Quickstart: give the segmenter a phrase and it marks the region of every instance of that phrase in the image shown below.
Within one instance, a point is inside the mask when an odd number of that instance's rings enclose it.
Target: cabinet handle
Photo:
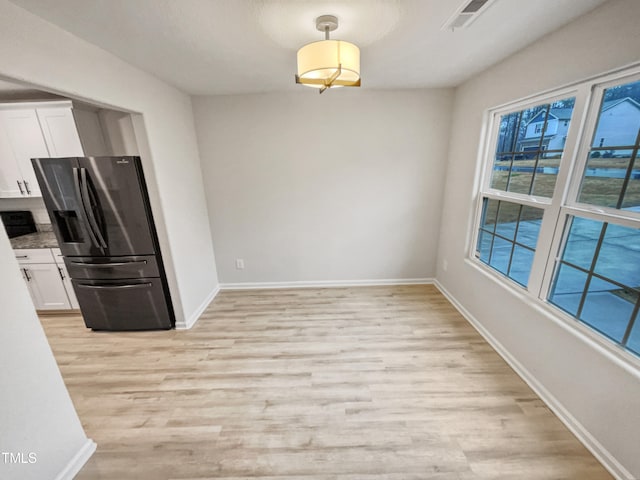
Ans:
[[[64,279],[66,278],[63,272],[62,268],[58,267],[58,269],[60,276],[62,280],[66,280]]]
[[[32,193],[29,187],[28,181],[24,180],[24,184],[26,191],[28,195],[32,195],[30,194]]]
[[[17,182],[21,195],[24,195],[24,191],[22,187],[22,182],[21,182],[17,180],[16,182]]]
[[[30,257],[27,255],[16,255],[16,258],[19,259],[26,259]]]
[[[28,271],[25,267],[23,270],[23,271],[27,280],[28,281],[30,282],[31,281],[31,277],[29,276]]]

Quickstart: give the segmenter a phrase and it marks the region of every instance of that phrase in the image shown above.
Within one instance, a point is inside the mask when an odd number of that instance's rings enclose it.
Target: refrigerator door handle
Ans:
[[[86,168],[80,168],[81,182],[81,190],[83,197],[83,204],[87,207],[86,212],[91,227],[100,247],[106,250],[107,245],[98,225],[90,200],[87,177]]]
[[[80,185],[80,179],[79,170],[77,167],[73,167],[73,171],[72,173],[74,185],[76,196],[80,204],[80,212],[83,220],[87,228],[92,244],[96,246],[100,246],[89,223],[86,212],[86,208]]]
[[[79,283],[75,285],[80,288],[93,289],[124,289],[147,288],[153,285],[151,282],[134,284],[116,285],[92,285]]]
[[[88,267],[95,268],[101,268],[116,267],[133,265],[142,264],[147,264],[147,260],[142,260],[138,261],[125,262],[109,263],[88,263],[84,262],[70,261],[70,263],[76,266]]]

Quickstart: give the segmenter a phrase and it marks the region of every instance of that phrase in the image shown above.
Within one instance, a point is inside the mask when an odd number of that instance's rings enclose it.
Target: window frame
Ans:
[[[521,296],[526,300],[569,327],[571,331],[584,334],[615,356],[640,368],[640,357],[548,301],[555,276],[568,234],[565,230],[571,216],[590,219],[640,229],[640,212],[621,211],[614,208],[582,203],[578,201],[581,185],[598,122],[602,99],[607,88],[640,80],[640,64],[634,64],[608,73],[596,76],[562,87],[549,90],[492,108],[485,111],[478,155],[477,172],[479,179],[475,189],[471,231],[468,237],[467,259],[473,265],[505,287]],[[575,103],[555,184],[551,198],[508,192],[491,188],[491,179],[493,171],[501,117],[541,104],[550,103],[575,96]],[[543,209],[543,216],[527,288],[480,260],[476,253],[480,231],[484,198],[508,202]]]

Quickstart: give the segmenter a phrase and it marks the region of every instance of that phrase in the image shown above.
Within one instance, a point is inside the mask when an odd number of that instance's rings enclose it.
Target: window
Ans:
[[[640,356],[640,73],[618,74],[583,83],[538,100],[491,112],[491,122],[486,143],[485,173],[480,193],[473,256],[493,272],[527,291],[530,296],[549,305],[562,316],[585,325],[625,350]]]
[[[559,138],[551,134],[543,138],[539,133],[538,127],[549,133],[553,131],[553,122],[557,122],[557,114],[561,109],[569,119],[576,99],[569,97],[549,103],[540,104],[521,110],[501,115],[498,120],[491,174],[489,185],[484,194],[478,240],[476,246],[476,258],[524,287],[528,284],[546,203],[553,194],[565,143],[563,136]]]

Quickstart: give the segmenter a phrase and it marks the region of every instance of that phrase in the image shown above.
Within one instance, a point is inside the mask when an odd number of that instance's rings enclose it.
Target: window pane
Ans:
[[[618,208],[632,155],[632,150],[611,150],[603,153],[596,151],[592,151],[585,170],[578,200],[583,203]],[[630,195],[629,201],[635,201]]]
[[[543,210],[512,202],[492,200],[483,198],[483,213],[476,248],[476,256],[483,262],[511,278],[526,288],[531,269],[543,214]],[[489,218],[493,218],[495,223],[490,224]]]
[[[536,152],[540,150],[541,138],[544,132],[549,130],[547,123],[548,116],[547,116],[549,104],[532,107],[521,111],[521,121],[517,136],[516,151],[523,152],[522,158],[528,156],[528,152]]]
[[[524,206],[521,213],[516,241],[521,244],[529,247],[535,250],[539,233],[543,215],[543,210],[536,208]]]
[[[524,286],[526,286],[528,281],[534,256],[534,251],[520,246],[516,245],[514,250],[509,272],[509,277]]]
[[[493,232],[495,228],[496,219],[498,208],[499,201],[485,198],[483,200],[483,209],[481,227],[489,231]]]
[[[628,349],[634,352],[640,356],[640,317],[640,313],[637,314],[635,322],[630,335],[627,341],[626,346]]]
[[[592,147],[625,146],[635,145],[638,140],[638,133],[640,129],[640,81],[630,83],[605,89],[596,129],[593,136]]]
[[[603,276],[614,280],[619,283],[634,288],[640,286],[640,230],[612,224],[608,224],[595,268],[595,272]]]
[[[500,202],[500,206],[498,214],[498,219],[496,227],[496,233],[510,240],[514,239],[521,206],[518,204],[507,202]]]
[[[588,275],[584,272],[576,269],[565,264],[561,264],[557,276],[553,289],[549,297],[549,301],[575,317],[577,314],[578,310]]]
[[[491,266],[502,273],[507,275],[513,244],[510,242],[495,236],[490,261]]]
[[[500,121],[499,132],[496,151],[499,152],[510,152],[514,151],[514,143],[520,119],[520,112],[515,112],[510,114],[502,116]]]
[[[628,326],[635,303],[637,299],[637,294],[625,293],[620,287],[596,277],[592,277],[581,314],[580,319],[619,343],[621,342]]]
[[[568,227],[567,237],[549,297],[549,301],[623,346],[628,342],[625,338],[640,298],[640,229],[576,217],[570,218],[567,223]]]
[[[530,191],[533,178],[533,171],[535,163],[535,160],[525,160],[521,161],[514,161],[508,183],[507,191],[517,193],[526,194],[528,195]]]
[[[490,186],[495,189],[506,191],[508,181],[510,173],[512,159],[513,155],[511,154],[505,155],[497,154],[495,159]]]
[[[637,150],[640,140],[640,80],[606,89],[601,103],[588,161],[584,172],[578,201],[585,203],[613,208],[640,211],[640,163],[633,158],[637,156]]]
[[[481,229],[479,235],[477,250],[479,257],[483,262],[488,263],[491,249],[493,236],[492,234]]]
[[[540,157],[534,175],[533,186],[531,194],[536,196],[551,197],[553,194],[559,169],[562,152],[543,152]]]
[[[640,212],[640,156],[637,152],[636,155],[631,172],[630,173],[628,183],[626,189],[620,208],[631,211]]]
[[[548,197],[552,195],[560,161],[566,141],[575,99],[569,98],[550,104],[543,104],[502,116],[500,122],[491,182],[491,187],[495,189],[528,195],[532,193],[532,185],[535,185],[533,194]],[[536,183],[533,178],[540,171],[540,177]]]
[[[577,217],[573,217],[570,227],[570,232],[565,247],[563,255],[563,261],[570,263],[590,271],[594,255],[603,226],[602,222]]]

